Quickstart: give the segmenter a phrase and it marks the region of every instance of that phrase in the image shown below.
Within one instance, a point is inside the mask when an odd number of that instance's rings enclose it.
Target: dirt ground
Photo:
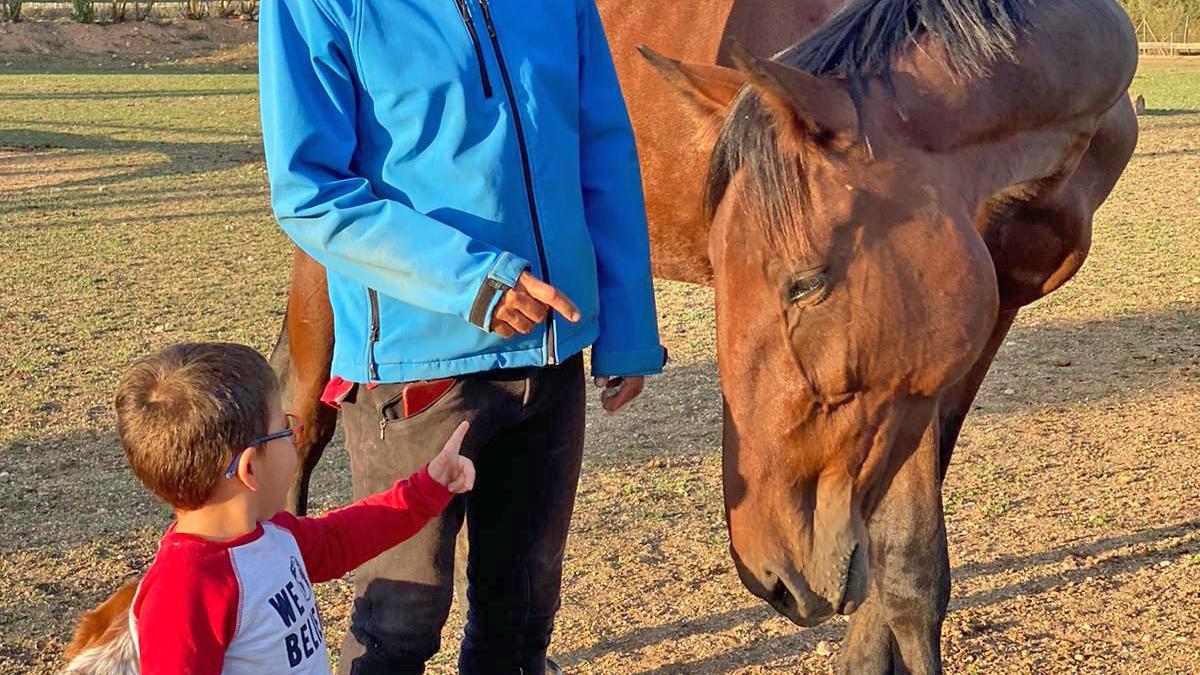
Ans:
[[[110,400],[115,379],[133,357],[183,339],[224,339],[269,348],[282,315],[290,248],[270,219],[259,143],[254,73],[219,60],[244,44],[207,53],[213,73],[155,62],[133,74],[120,64],[97,68],[80,53],[78,73],[58,62],[47,75],[28,63],[0,77],[0,364],[6,387],[0,390],[0,673],[52,673],[78,612],[95,604],[146,566],[169,515],[130,478],[114,436]],[[1098,218],[1091,259],[1076,281],[1021,315],[965,429],[944,489],[955,587],[943,647],[949,673],[1200,673],[1200,186],[1200,63],[1148,59],[1134,86],[1150,103],[1137,156]],[[629,414],[609,418],[590,409],[587,456],[567,562],[564,603],[551,653],[573,674],[823,673],[834,665],[844,621],[804,630],[776,616],[741,588],[729,559],[720,498],[720,395],[714,362],[711,293],[706,289],[664,282],[658,289],[662,334],[676,361]],[[348,465],[339,435],[314,477],[315,503],[322,510],[349,498]],[[344,630],[352,592],[343,580],[321,588],[324,622],[333,645]],[[456,612],[432,673],[450,673],[462,624]]]
[[[83,24],[67,21],[28,21],[17,23],[0,23],[0,65],[57,69],[68,67],[135,69],[166,65],[202,67],[215,65],[250,69],[256,62],[257,22],[236,19],[184,20],[167,18],[138,22],[131,21],[109,25]]]

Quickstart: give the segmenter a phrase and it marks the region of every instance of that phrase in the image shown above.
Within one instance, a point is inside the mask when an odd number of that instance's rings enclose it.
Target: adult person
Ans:
[[[260,16],[260,80],[264,140],[275,218],[298,246],[326,267],[336,330],[330,396],[341,402],[356,496],[370,495],[429,461],[430,439],[446,437],[464,418],[472,423],[462,451],[478,464],[476,488],[414,538],[359,569],[350,630],[343,643],[340,672],[358,675],[420,673],[438,647],[451,602],[455,537],[465,518],[470,536],[468,615],[458,668],[465,674],[543,673],[554,617],[559,605],[563,553],[580,470],[585,402],[582,351],[591,345],[591,368],[607,411],[616,412],[642,392],[645,376],[660,372],[666,359],[657,331],[644,204],[633,135],[594,0],[264,0]]]

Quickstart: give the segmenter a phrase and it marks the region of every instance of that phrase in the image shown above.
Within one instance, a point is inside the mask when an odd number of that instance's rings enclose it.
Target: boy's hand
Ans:
[[[428,465],[428,471],[431,477],[440,484],[444,486],[453,494],[461,494],[469,491],[473,488],[475,477],[475,468],[472,460],[459,454],[463,440],[470,426],[469,421],[464,421],[457,428],[438,455],[431,460]]]

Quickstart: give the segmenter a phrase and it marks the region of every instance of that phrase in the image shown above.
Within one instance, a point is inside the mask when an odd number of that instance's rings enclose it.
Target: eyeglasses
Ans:
[[[290,437],[294,446],[302,443],[304,439],[304,422],[297,416],[287,412],[287,429],[260,437],[253,440],[234,454],[230,465],[225,474],[225,478],[232,478],[237,472],[237,466],[244,451],[249,447],[257,447],[272,441]]]

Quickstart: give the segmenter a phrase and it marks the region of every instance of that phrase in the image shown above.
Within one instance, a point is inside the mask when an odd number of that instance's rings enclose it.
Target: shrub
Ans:
[[[23,0],[0,0],[0,19],[15,22],[21,21],[21,12]]]
[[[259,0],[240,0],[240,4],[239,11],[240,15],[248,19],[256,20],[258,16],[259,4]]]
[[[1192,25],[1200,20],[1200,0],[1119,0],[1120,4],[1129,14],[1134,24],[1138,28],[1140,40],[1157,41],[1196,41],[1194,36],[1200,35],[1200,26]]]
[[[134,18],[138,21],[145,21],[149,16],[155,4],[155,0],[134,0]]]
[[[209,9],[207,0],[185,0],[181,4],[181,10],[185,18],[196,20],[204,18],[208,15]]]
[[[114,23],[122,22],[125,21],[128,7],[128,0],[110,0],[110,20]]]
[[[92,23],[95,19],[95,15],[94,0],[71,0],[72,8],[72,18],[76,21],[82,23]]]

